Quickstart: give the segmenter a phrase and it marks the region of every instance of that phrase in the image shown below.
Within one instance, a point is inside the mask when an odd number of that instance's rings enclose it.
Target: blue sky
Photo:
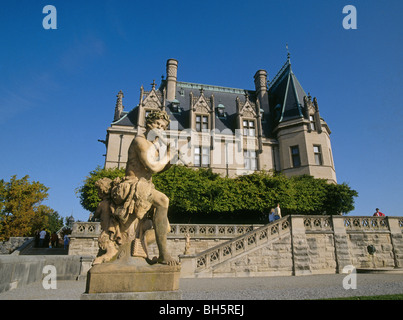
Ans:
[[[359,192],[355,211],[349,215],[371,215],[377,206],[388,215],[402,216],[402,124],[403,53],[403,2],[398,0],[378,1],[329,0],[199,1],[118,1],[4,0],[0,9],[0,32],[2,43],[0,51],[0,178],[8,180],[13,174],[20,178],[27,175],[49,187],[49,199],[43,202],[65,216],[73,215],[76,219],[87,220],[89,214],[81,206],[75,192],[90,171],[104,164],[105,146],[96,140],[105,138],[106,130],[113,118],[117,91],[123,90],[125,110],[129,110],[138,104],[140,85],[148,89],[154,78],[159,83],[168,58],[179,60],[178,80],[247,89],[254,89],[253,76],[258,69],[266,69],[271,80],[286,61],[288,42],[293,70],[305,91],[317,97],[322,116],[329,124],[338,183],[345,182]],[[45,30],[42,25],[44,5],[53,4],[57,10],[57,30]],[[342,12],[345,5],[354,5],[357,10],[357,30],[344,30],[342,23],[345,16]]]

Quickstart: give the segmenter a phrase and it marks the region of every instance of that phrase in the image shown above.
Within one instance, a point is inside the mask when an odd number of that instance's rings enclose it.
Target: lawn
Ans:
[[[403,300],[403,294],[396,294],[392,295],[384,295],[368,296],[364,296],[348,297],[338,298],[328,299],[331,300]]]

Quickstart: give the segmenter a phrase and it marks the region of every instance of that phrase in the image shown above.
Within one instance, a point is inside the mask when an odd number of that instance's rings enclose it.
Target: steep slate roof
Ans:
[[[113,122],[112,125],[128,126],[132,126],[137,125],[137,118],[138,110],[136,106],[134,109],[129,112],[125,111],[122,112],[121,117],[121,118],[116,121]]]
[[[286,63],[269,85],[269,89],[268,93],[269,97],[269,104],[271,108],[272,120],[273,124],[275,125],[281,122],[304,117],[303,107],[304,109],[304,97],[306,94],[292,70],[289,58]]]
[[[215,127],[221,132],[229,129],[234,133],[236,128],[237,108],[236,102],[237,96],[243,103],[245,100],[245,93],[247,93],[251,102],[256,103],[256,91],[233,88],[177,81],[175,99],[179,104],[182,112],[173,112],[169,105],[168,101],[165,109],[170,117],[171,121],[177,121],[179,130],[190,128],[190,91],[196,98],[201,95],[200,90],[203,89],[205,99],[208,102],[212,94],[214,95],[215,109],[219,104],[225,107],[226,118],[218,117],[216,110],[214,110],[215,118]],[[276,76],[270,83],[268,88],[269,104],[270,110],[263,110],[262,132],[263,136],[271,137],[273,130],[279,123],[298,118],[304,117],[304,97],[306,94],[292,70],[289,58]],[[138,105],[129,112],[123,111],[120,119],[112,123],[113,125],[133,126],[137,126],[138,112]],[[166,80],[163,80],[158,90],[162,91],[166,84]]]

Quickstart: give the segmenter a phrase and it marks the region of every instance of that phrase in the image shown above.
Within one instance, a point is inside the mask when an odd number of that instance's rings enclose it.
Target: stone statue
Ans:
[[[186,255],[190,254],[190,235],[188,231],[185,235],[185,249],[183,254]]]
[[[172,258],[167,249],[167,234],[170,230],[169,222],[167,217],[169,200],[167,196],[154,188],[152,181],[152,174],[164,171],[169,168],[174,161],[176,153],[170,151],[170,146],[164,138],[164,133],[170,122],[169,117],[165,111],[158,110],[152,112],[147,116],[145,133],[138,133],[129,146],[125,177],[112,180],[106,178],[99,180],[96,184],[99,190],[99,194],[102,200],[99,204],[95,215],[101,217],[101,226],[103,230],[99,238],[99,247],[107,252],[97,257],[94,261],[94,265],[113,260],[130,253],[131,257],[140,257],[146,259],[149,264],[158,263],[168,265],[178,265],[179,263],[176,259]],[[148,252],[148,245],[156,240],[160,256],[150,259]]]

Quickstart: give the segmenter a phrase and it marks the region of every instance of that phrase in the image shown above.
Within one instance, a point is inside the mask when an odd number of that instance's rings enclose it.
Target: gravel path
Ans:
[[[285,300],[320,299],[326,298],[394,294],[403,294],[403,274],[357,274],[357,288],[347,290],[343,288],[343,279],[347,276],[343,274],[335,274],[333,275],[316,275],[295,277],[291,276],[281,277],[247,278],[180,279],[180,288],[183,300],[274,300],[278,299]],[[0,300],[78,300],[85,289],[85,281],[59,281],[57,283],[57,289],[44,289],[41,282],[33,283],[23,287],[0,293]]]

